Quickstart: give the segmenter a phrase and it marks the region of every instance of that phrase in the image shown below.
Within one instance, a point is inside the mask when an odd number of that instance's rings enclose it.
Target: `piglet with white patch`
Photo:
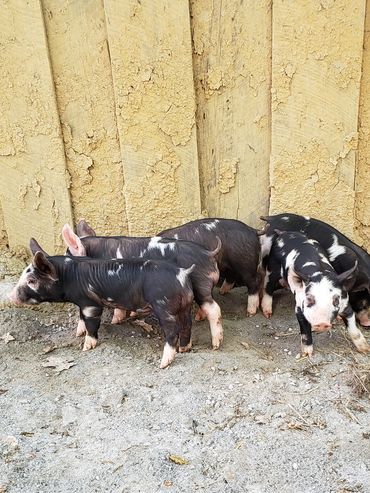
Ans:
[[[295,309],[301,332],[301,354],[311,356],[313,352],[312,331],[322,332],[330,329],[335,318],[339,315],[345,323],[350,337],[359,352],[370,353],[370,347],[363,335],[356,325],[355,315],[349,303],[348,290],[352,287],[357,275],[358,266],[356,259],[350,269],[338,275],[334,270],[319,243],[298,232],[282,232],[276,230],[272,242],[267,264],[263,295],[261,304],[264,316],[270,317],[272,313],[272,298],[273,292],[277,287],[288,286],[295,296],[296,307]]]
[[[134,260],[113,259],[107,260],[59,256],[48,256],[39,246],[35,240],[31,240],[31,250],[38,248],[30,265],[25,269],[10,296],[10,300],[17,303],[37,304],[43,302],[71,302],[78,306],[86,333],[83,351],[96,347],[103,306],[116,307],[132,310],[144,309],[148,307],[154,312],[165,335],[166,341],[160,366],[164,368],[172,362],[175,356],[178,342],[180,351],[187,351],[191,338],[191,308],[193,300],[193,293],[189,275],[195,266],[186,269],[180,268],[169,262],[138,259]]]
[[[357,260],[358,266],[353,284],[350,290],[350,303],[360,324],[366,327],[370,327],[370,256],[364,249],[360,247],[340,232],[330,225],[320,220],[304,216],[288,213],[284,213],[260,218],[268,223],[260,236],[262,259],[267,258],[276,229],[283,231],[296,231],[304,234],[308,237],[318,241],[325,250],[330,263],[338,274],[344,273],[353,266],[354,260]]]
[[[65,225],[62,230],[62,236],[68,248],[68,253],[77,256],[82,256],[86,255],[93,258],[137,258],[155,260],[164,260],[172,262],[178,266],[187,269],[194,264],[195,268],[189,274],[193,289],[194,299],[200,308],[195,319],[207,318],[210,325],[212,340],[212,348],[218,349],[223,339],[223,332],[220,307],[213,298],[212,290],[219,280],[219,272],[216,261],[216,256],[221,248],[221,242],[217,238],[214,250],[210,251],[195,243],[188,241],[158,237],[96,236],[95,231],[82,219],[77,226],[78,235],[75,234],[69,225]],[[117,323],[124,319],[125,314],[116,308],[112,322]]]
[[[240,221],[231,219],[212,218],[214,219],[201,219],[192,221],[180,226],[162,231],[158,236],[176,238],[195,242],[208,249],[215,249],[216,237],[220,238],[222,244],[221,249],[217,256],[217,264],[224,281],[220,289],[220,294],[225,294],[232,289],[234,285],[247,286],[248,292],[247,315],[255,315],[259,305],[259,292],[261,281],[261,276],[258,270],[260,258],[260,244],[256,230]]]

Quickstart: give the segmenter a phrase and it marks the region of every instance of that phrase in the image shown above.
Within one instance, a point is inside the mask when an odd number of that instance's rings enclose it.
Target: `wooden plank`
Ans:
[[[61,121],[67,160],[67,168],[71,177],[71,195],[74,219],[86,218],[100,234],[112,234],[127,233],[127,222],[123,192],[123,170],[116,122],[113,87],[104,11],[102,0],[88,0],[73,2],[66,0],[43,0],[43,7],[58,107]]]
[[[331,223],[350,236],[354,236],[354,192],[356,152],[358,143],[357,126],[365,4],[365,0],[353,0],[288,2],[277,0],[273,2],[272,107],[271,212],[290,211],[316,216]]]
[[[63,223],[72,219],[68,189],[68,178],[65,166],[64,151],[56,105],[44,28],[43,18],[39,2],[35,0],[27,1],[15,0],[11,2],[2,1],[0,7],[1,42],[0,61],[1,66],[0,93],[0,163],[3,177],[0,181],[0,193],[6,228],[10,246],[27,245],[31,236],[35,236],[48,251],[53,252],[61,246],[60,230]]]
[[[1,200],[0,202],[0,248],[4,248],[7,246],[8,242],[7,234],[5,225],[3,213],[1,204]]]
[[[162,0],[121,1],[117,0],[105,0],[108,35],[112,66],[118,124],[124,172],[127,214],[130,234],[150,234],[171,226],[199,217],[201,212],[195,122],[195,101],[192,68],[190,27],[188,3],[184,1]]]
[[[198,107],[197,114],[198,138],[202,199],[202,205],[210,216],[223,216],[240,219],[252,225],[257,225],[259,216],[267,212],[269,200],[270,114],[271,50],[271,2],[267,0],[230,1],[226,2],[210,0],[191,0],[191,11],[194,53],[194,75]]]
[[[355,199],[355,205],[356,229],[358,236],[358,241],[362,245],[370,252],[370,0],[367,0],[366,9],[365,29],[363,59],[360,100],[359,121],[359,158],[357,163],[355,189],[356,194]]]

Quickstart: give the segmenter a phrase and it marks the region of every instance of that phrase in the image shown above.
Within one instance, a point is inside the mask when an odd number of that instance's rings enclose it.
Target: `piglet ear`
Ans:
[[[304,284],[307,279],[303,276],[300,274],[296,272],[291,268],[290,267],[287,278],[288,282],[290,288],[293,293],[300,291],[304,289]]]
[[[95,232],[87,222],[83,219],[79,221],[76,227],[77,233],[80,238],[82,238],[88,236],[96,236],[96,234]]]
[[[338,279],[342,287],[348,291],[350,291],[354,285],[355,284],[358,271],[358,262],[356,259],[354,266],[346,271],[340,274],[338,274]]]
[[[38,269],[41,273],[47,276],[53,280],[53,281],[57,281],[58,277],[57,272],[54,266],[46,257],[44,252],[42,251],[37,251],[34,256],[33,261],[33,266]]]
[[[80,239],[73,231],[71,227],[67,224],[65,224],[62,229],[62,236],[65,243],[73,256],[86,256],[86,251]]]
[[[30,249],[31,251],[34,256],[36,252],[39,251],[43,252],[46,256],[47,254],[39,244],[34,238],[31,238],[30,241],[30,245],[29,243]]]

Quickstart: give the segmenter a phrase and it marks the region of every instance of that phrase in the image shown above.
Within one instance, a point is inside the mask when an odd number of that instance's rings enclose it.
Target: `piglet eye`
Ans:
[[[313,306],[314,305],[316,301],[315,302],[315,297],[313,295],[309,294],[306,297],[306,304],[308,308]]]
[[[338,295],[334,295],[336,296],[333,296],[333,305],[337,307],[338,305],[339,307],[339,304],[340,300]]]

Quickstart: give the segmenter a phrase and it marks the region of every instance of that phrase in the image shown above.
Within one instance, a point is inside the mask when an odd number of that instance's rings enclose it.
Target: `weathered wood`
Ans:
[[[363,59],[360,100],[359,121],[359,157],[356,172],[355,190],[356,194],[355,198],[356,202],[355,217],[359,243],[363,245],[370,253],[370,0],[367,0],[366,10],[365,29]]]
[[[14,0],[10,2],[2,1],[0,7],[0,40],[1,45],[0,58],[1,71],[0,80],[0,162],[2,174],[0,182],[0,191],[3,213],[10,246],[27,245],[31,236],[35,236],[46,249],[52,252],[61,245],[60,230],[63,223],[71,220],[71,210],[68,189],[68,177],[66,172],[64,152],[47,49],[42,12],[38,0]]]
[[[178,224],[200,216],[200,200],[196,134],[195,127],[195,102],[192,67],[190,25],[187,1],[159,0],[127,0],[123,2],[118,0],[104,0],[115,94],[116,107],[125,181],[125,195],[129,230],[131,234],[155,233],[165,227]]]
[[[71,177],[71,196],[75,221],[81,218],[87,219],[100,234],[112,234],[127,233],[127,223],[123,190],[123,173],[116,121],[112,78],[103,4],[102,0],[88,0],[73,2],[66,0],[43,0],[43,7],[58,107],[62,128],[67,159],[67,167]]]
[[[194,76],[198,106],[197,113],[198,138],[202,199],[202,205],[210,216],[223,216],[241,219],[255,226],[260,215],[267,212],[269,199],[270,113],[271,51],[271,0],[250,0],[246,1],[232,0],[227,2],[208,0],[191,0],[191,6],[194,55]]]
[[[290,2],[277,0],[273,2],[272,101],[271,211],[275,212],[284,210],[307,214],[327,220],[350,236],[354,236],[354,192],[356,152],[358,143],[357,127],[365,5],[365,0],[337,0]]]

